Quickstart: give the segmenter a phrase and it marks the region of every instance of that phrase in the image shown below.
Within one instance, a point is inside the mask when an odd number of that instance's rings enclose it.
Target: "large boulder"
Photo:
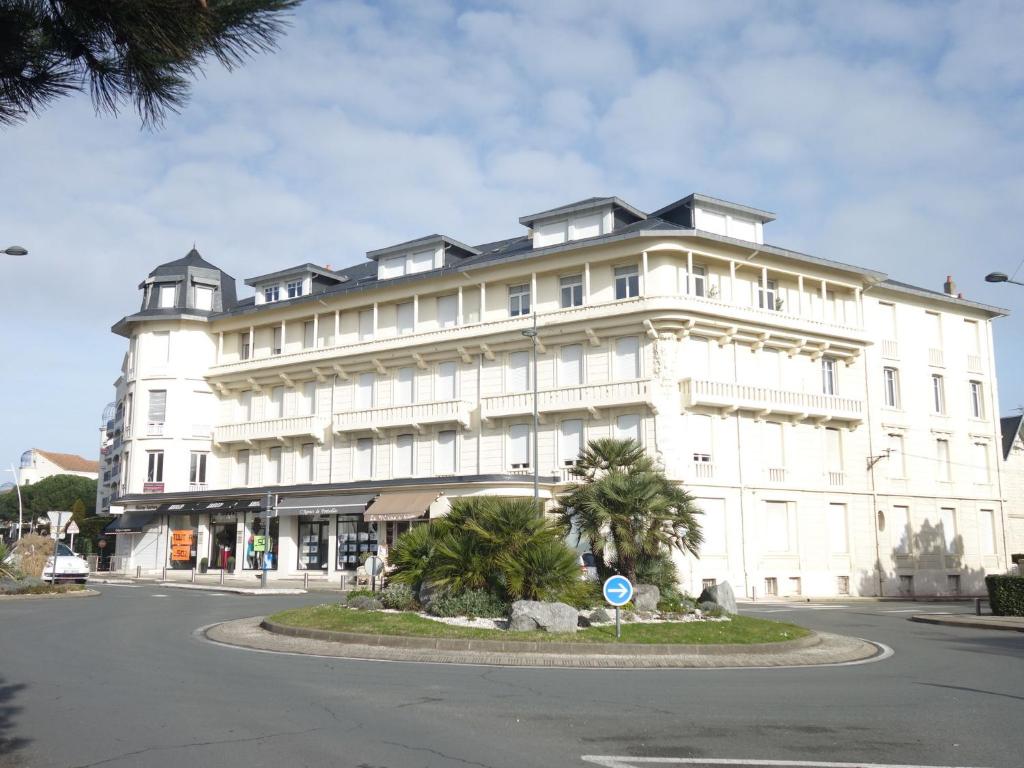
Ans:
[[[578,611],[571,606],[558,602],[552,603],[535,601],[519,600],[512,604],[509,627],[510,631],[526,631],[537,630],[556,633],[576,632],[578,624]]]
[[[700,595],[697,601],[698,605],[702,603],[709,602],[717,604],[724,612],[734,615],[738,613],[738,608],[733,590],[729,582],[723,581],[712,586],[706,587]]]
[[[660,590],[656,585],[643,584],[636,585],[633,601],[635,611],[656,611],[658,602],[660,601]]]

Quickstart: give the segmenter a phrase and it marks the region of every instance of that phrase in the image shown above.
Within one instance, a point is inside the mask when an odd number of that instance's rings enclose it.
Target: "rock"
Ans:
[[[656,611],[658,602],[660,601],[660,590],[656,585],[638,584],[633,599],[633,604],[636,611]]]
[[[613,619],[606,610],[602,608],[598,608],[590,613],[588,618],[591,624],[595,624],[610,623]]]
[[[577,624],[578,628],[587,628],[591,626],[590,620],[588,616],[584,614],[578,614],[577,619]]]
[[[427,611],[431,603],[444,592],[441,586],[431,582],[424,581],[420,586],[417,596],[417,599],[421,606],[423,611]]]
[[[725,581],[704,589],[698,599],[698,605],[707,602],[715,603],[726,613],[734,615],[738,613],[738,609],[734,593],[730,584]]]
[[[578,614],[576,609],[564,603],[554,603],[520,600],[512,604],[509,627],[509,631],[525,631],[538,630],[556,633],[569,633],[576,632],[578,625]]]

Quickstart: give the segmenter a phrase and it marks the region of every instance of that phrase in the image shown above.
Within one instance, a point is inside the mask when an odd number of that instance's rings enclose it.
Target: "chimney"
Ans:
[[[944,291],[947,295],[952,296],[957,296],[957,291],[955,283],[953,281],[952,276],[948,275],[944,284]]]

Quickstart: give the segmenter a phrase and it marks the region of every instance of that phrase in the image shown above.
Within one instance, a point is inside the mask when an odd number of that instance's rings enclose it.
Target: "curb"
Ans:
[[[459,651],[497,653],[530,653],[559,655],[608,656],[681,656],[753,655],[786,653],[819,645],[822,641],[816,632],[807,637],[774,643],[713,645],[707,644],[620,644],[475,640],[352,633],[287,626],[265,619],[260,622],[260,627],[272,633],[293,637],[362,646],[444,651]]]
[[[934,615],[914,615],[909,617],[910,621],[927,624],[1001,631],[1024,632],[1024,626],[1010,626],[976,620],[970,617],[961,618],[945,617]]]
[[[209,585],[187,584],[168,581],[164,582],[157,582],[155,586],[204,591],[225,592],[246,595],[300,595],[307,594],[307,590],[288,588],[266,588],[268,589]]]
[[[78,597],[91,597],[100,595],[101,593],[95,590],[91,590],[85,589],[59,593],[28,594],[16,595],[0,595],[0,602],[9,600],[40,599],[54,599]]]

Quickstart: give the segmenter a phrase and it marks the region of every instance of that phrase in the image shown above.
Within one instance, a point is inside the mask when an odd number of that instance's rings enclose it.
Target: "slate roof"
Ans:
[[[1003,455],[1004,460],[1008,459],[1014,442],[1020,431],[1024,415],[1018,415],[1009,417],[1002,417],[1000,421]]]
[[[205,260],[194,246],[184,257],[160,265],[150,272],[148,276],[154,276],[159,273],[166,274],[166,272],[160,272],[169,268],[197,267],[221,271],[219,268]]]

